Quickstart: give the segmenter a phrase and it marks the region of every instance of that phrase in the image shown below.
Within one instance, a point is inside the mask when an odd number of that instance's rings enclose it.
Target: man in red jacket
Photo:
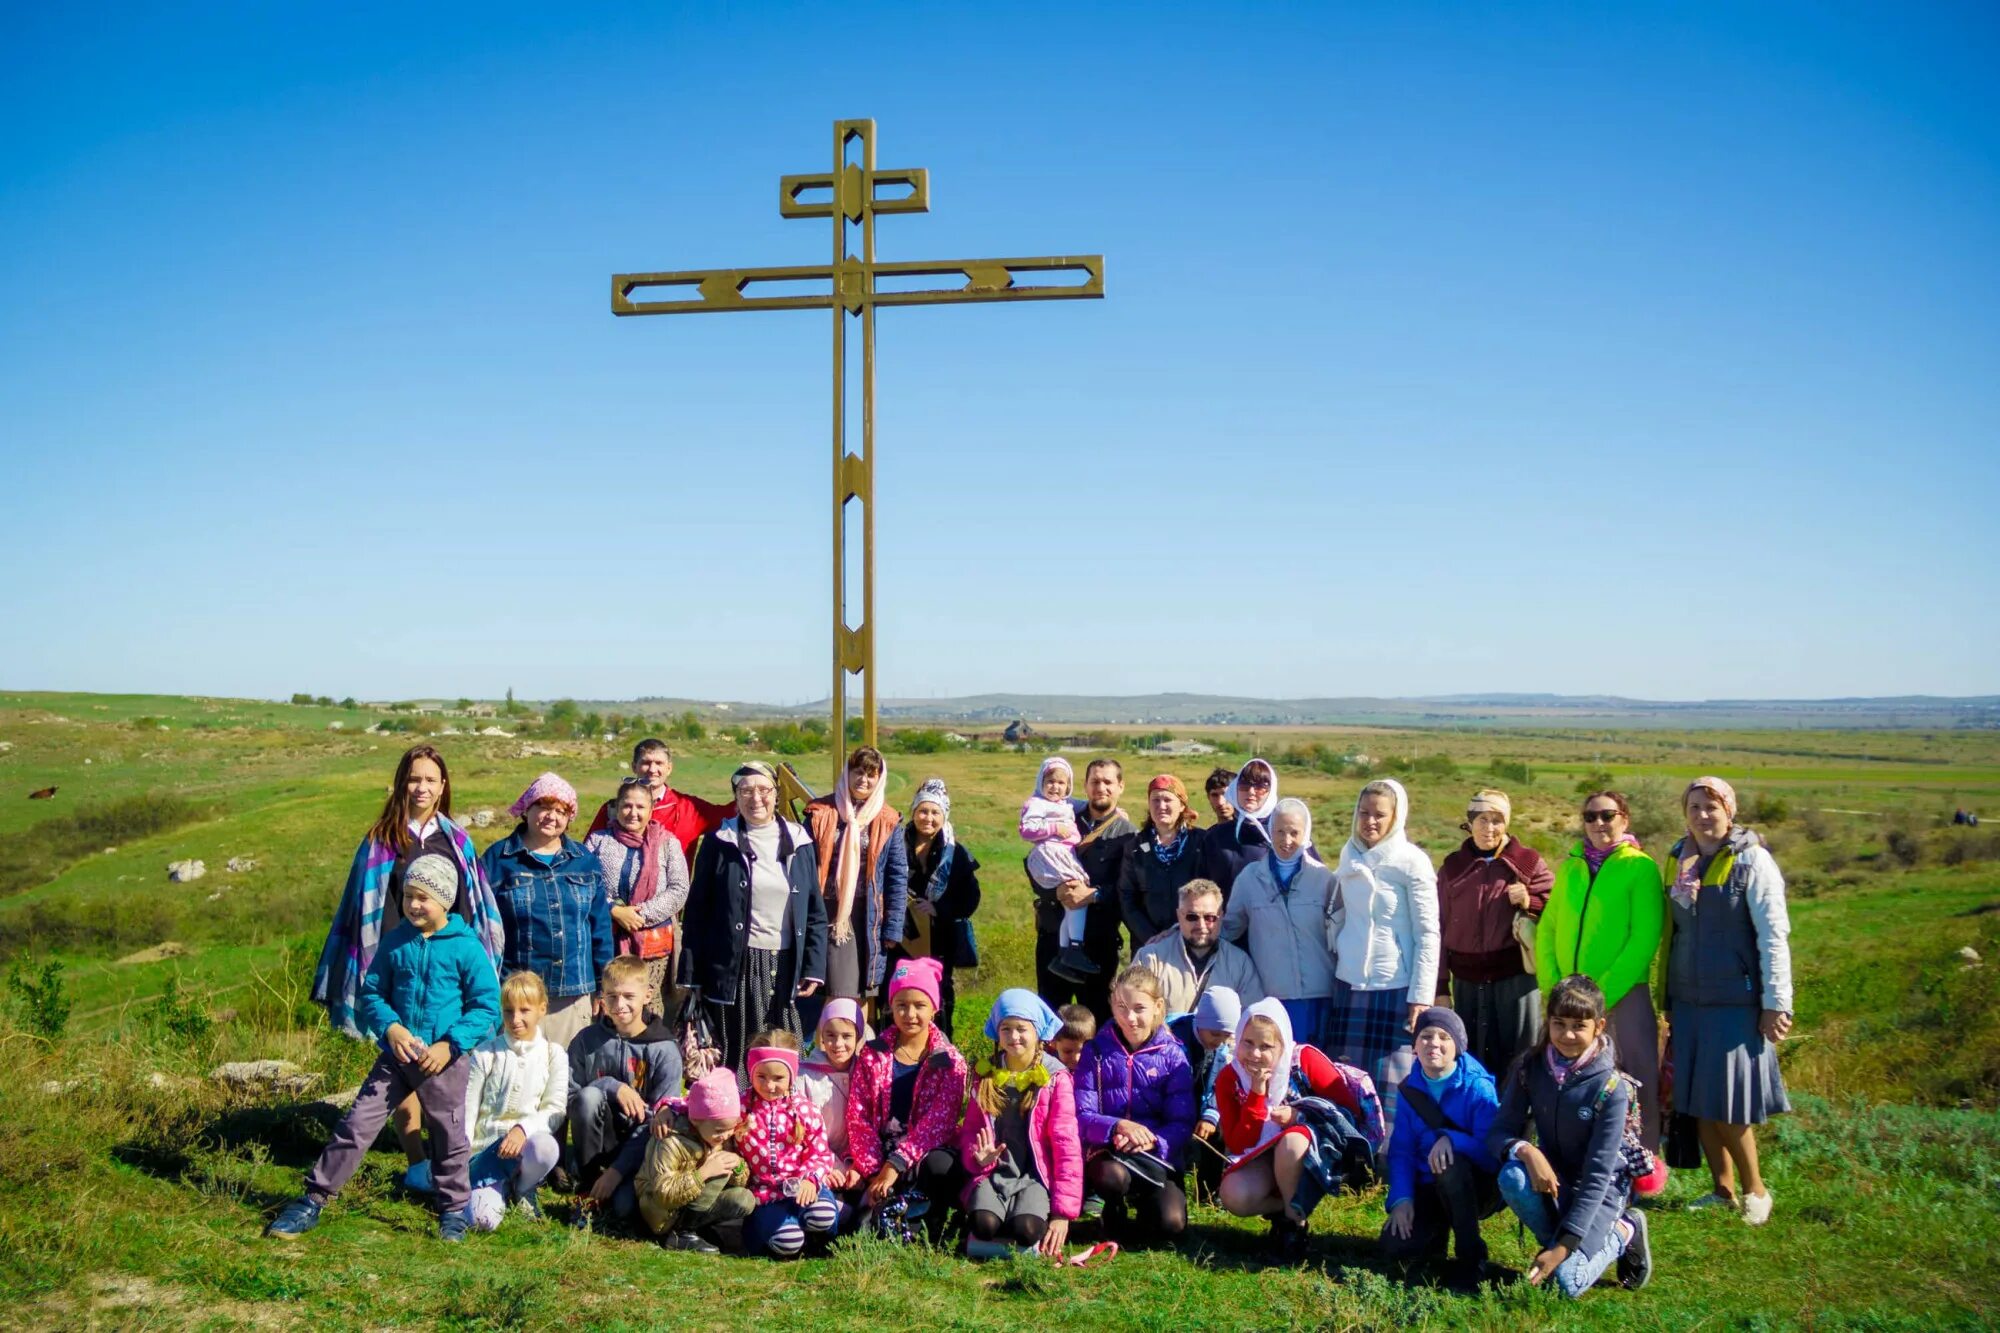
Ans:
[[[717,804],[672,789],[668,781],[673,770],[673,758],[667,745],[659,739],[648,738],[635,745],[631,766],[634,775],[646,782],[654,797],[652,821],[662,826],[680,842],[685,859],[692,865],[697,839],[715,830],[722,821],[735,813],[734,804]],[[597,833],[609,825],[612,803],[607,801],[598,810],[588,831]]]

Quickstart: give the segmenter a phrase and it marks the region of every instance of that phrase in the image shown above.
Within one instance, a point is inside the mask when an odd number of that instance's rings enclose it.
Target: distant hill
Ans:
[[[886,721],[974,726],[1001,725],[1019,718],[1030,722],[1124,726],[1484,726],[1514,728],[1542,725],[1568,728],[1667,727],[1690,729],[2000,729],[2000,695],[1968,697],[1901,696],[1795,700],[1654,701],[1606,695],[1570,696],[1532,693],[1474,694],[1406,698],[1338,697],[1280,700],[1184,693],[1108,696],[997,693],[949,698],[881,700],[880,713]],[[638,705],[651,714],[691,709],[709,717],[824,717],[827,700],[795,705],[689,699],[641,699]],[[589,706],[631,708],[631,702],[592,701]]]

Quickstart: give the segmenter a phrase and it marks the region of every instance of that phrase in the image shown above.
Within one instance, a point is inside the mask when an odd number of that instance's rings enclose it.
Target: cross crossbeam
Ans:
[[[832,728],[835,783],[841,779],[846,749],[845,713],[848,674],[863,677],[863,741],[877,744],[873,531],[875,311],[880,307],[1003,301],[1101,298],[1104,294],[1103,258],[1098,255],[876,262],[873,223],[877,216],[928,212],[930,198],[929,173],[923,169],[878,169],[875,164],[875,123],[861,118],[834,122],[833,167],[828,173],[782,176],[779,209],[785,218],[830,219],[834,235],[830,264],[618,274],[612,278],[612,312],[619,316],[765,310],[831,310],[833,314],[833,651]],[[861,451],[847,450],[846,342],[850,318],[861,324],[862,372]],[[861,624],[851,625],[846,593],[847,503],[860,505],[863,562]],[[850,253],[850,227],[859,228],[860,256]],[[1067,283],[1037,280],[1048,275],[1069,275]],[[913,282],[922,279],[951,279],[950,284]],[[642,300],[638,292],[660,293]]]

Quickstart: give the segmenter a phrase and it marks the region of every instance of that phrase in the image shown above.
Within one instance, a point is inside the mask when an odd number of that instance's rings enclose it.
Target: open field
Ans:
[[[379,1153],[304,1246],[280,1252],[255,1235],[325,1136],[310,1108],[233,1103],[204,1083],[181,1083],[223,1059],[282,1055],[350,1084],[367,1061],[355,1044],[327,1037],[302,993],[350,857],[408,736],[357,734],[386,713],[166,696],[0,695],[0,835],[21,852],[0,870],[0,966],[60,962],[72,1011],[60,1040],[34,1038],[11,985],[0,1036],[16,1074],[0,1087],[0,1325],[140,1326],[728,1327],[793,1316],[805,1295],[828,1326],[1017,1324],[1046,1318],[1049,1301],[1083,1327],[1515,1327],[1552,1321],[1625,1326],[1975,1327],[2000,1311],[2000,1005],[2000,827],[1949,828],[1955,806],[2000,814],[2000,735],[1990,732],[1258,729],[1259,748],[1279,759],[1281,789],[1311,802],[1322,848],[1336,845],[1360,777],[1315,762],[1329,753],[1412,760],[1413,836],[1437,857],[1456,844],[1460,803],[1496,761],[1529,766],[1532,782],[1509,777],[1519,835],[1555,859],[1568,847],[1579,780],[1600,771],[1634,794],[1648,847],[1663,852],[1678,785],[1699,770],[1728,775],[1766,831],[1792,885],[1800,1035],[1785,1048],[1786,1075],[1802,1107],[1765,1139],[1778,1212],[1763,1231],[1672,1207],[1704,1189],[1683,1172],[1653,1225],[1659,1275],[1642,1294],[1602,1289],[1573,1311],[1522,1288],[1467,1294],[1395,1284],[1369,1265],[1381,1193],[1323,1206],[1311,1267],[1264,1270],[1260,1232],[1203,1208],[1183,1254],[1125,1255],[1103,1270],[1066,1274],[857,1245],[795,1268],[665,1254],[653,1248],[516,1223],[447,1254],[431,1243],[429,1216],[391,1189],[393,1158]],[[960,978],[968,1016],[1031,972],[1028,906],[1011,825],[1036,761],[1008,752],[899,755],[890,747],[892,801],[935,772],[951,783],[957,832],[986,866],[979,929],[986,966]],[[630,742],[451,736],[439,741],[452,761],[456,811],[495,810],[481,845],[506,832],[505,807],[537,771],[556,767],[592,802],[613,790]],[[675,786],[718,795],[741,747],[715,738],[680,746]],[[1130,778],[1170,769],[1196,788],[1215,760],[1124,755]],[[1497,1218],[1488,1225],[1496,1260],[1522,1266],[1528,1250]],[[203,859],[203,879],[169,884],[167,861]],[[829,764],[824,754],[798,757],[800,773],[817,786]],[[1248,727],[1207,733],[1243,745]]]

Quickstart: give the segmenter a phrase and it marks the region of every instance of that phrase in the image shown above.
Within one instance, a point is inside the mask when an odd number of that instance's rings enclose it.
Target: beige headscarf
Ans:
[[[846,827],[845,834],[841,837],[835,871],[835,896],[830,924],[830,939],[837,944],[845,944],[853,937],[849,920],[858,883],[860,864],[859,846],[861,831],[871,825],[884,807],[889,775],[885,762],[876,786],[865,804],[856,810],[851,793],[850,774],[843,773],[834,793],[835,808]]]

